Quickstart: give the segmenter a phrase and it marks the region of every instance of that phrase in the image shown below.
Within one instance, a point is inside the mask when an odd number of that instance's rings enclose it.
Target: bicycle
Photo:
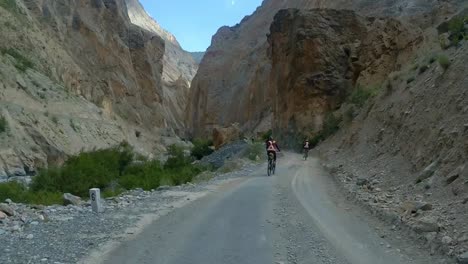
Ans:
[[[269,153],[268,158],[268,162],[267,175],[270,176],[275,174],[276,164],[275,160],[274,159],[274,155],[273,153]]]

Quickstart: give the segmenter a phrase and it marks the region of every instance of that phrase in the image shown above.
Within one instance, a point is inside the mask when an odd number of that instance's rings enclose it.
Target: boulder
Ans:
[[[438,161],[435,161],[425,168],[418,176],[416,180],[416,183],[419,183],[433,176],[433,175],[437,169],[438,165]]]
[[[369,180],[365,178],[358,178],[356,182],[356,185],[361,186],[367,185],[369,184]]]
[[[19,176],[26,176],[27,174],[24,168],[24,165],[20,158],[13,149],[2,149],[4,150],[0,150],[0,160],[4,161],[3,162],[3,166],[0,162],[0,171],[4,171],[8,176],[8,177]]]
[[[215,149],[218,149],[223,146],[227,144],[235,141],[239,139],[241,135],[241,133],[240,129],[237,124],[230,125],[232,126],[222,128],[220,127],[215,127],[213,130],[212,138],[213,136],[213,142]]]
[[[69,193],[65,193],[63,196],[64,205],[73,205],[78,206],[82,204],[82,201],[80,197],[76,196],[73,195]]]
[[[466,252],[465,253],[458,256],[457,258],[457,262],[460,264],[468,264],[468,251]]]
[[[9,205],[2,203],[0,205],[0,212],[2,212],[9,216],[14,216],[15,214],[15,212]]]
[[[427,216],[420,219],[414,223],[413,227],[416,232],[418,233],[437,232],[440,230],[440,227],[437,221],[437,220],[432,217],[428,216]]]
[[[6,219],[7,217],[7,216],[4,212],[0,211],[0,220]]]

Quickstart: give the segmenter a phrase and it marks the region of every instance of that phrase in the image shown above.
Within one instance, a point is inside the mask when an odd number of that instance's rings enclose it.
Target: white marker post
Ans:
[[[89,190],[91,202],[93,212],[97,213],[101,213],[103,212],[103,208],[101,202],[100,189],[98,188],[94,188]]]

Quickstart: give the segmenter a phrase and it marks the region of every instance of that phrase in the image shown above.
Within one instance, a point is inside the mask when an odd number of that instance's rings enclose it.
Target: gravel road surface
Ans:
[[[317,159],[311,158],[307,161],[302,161],[299,155],[287,154],[278,161],[277,175],[270,177],[265,176],[265,165],[260,165],[247,176],[220,186],[209,194],[173,212],[146,226],[140,234],[124,242],[93,261],[112,264],[125,263],[189,264],[199,263],[222,264],[241,263],[245,264],[272,263],[335,263],[368,264],[423,263],[446,263],[435,259],[403,239],[399,240],[399,235],[382,237],[379,232],[381,228],[376,220],[342,196],[328,175],[321,168]]]

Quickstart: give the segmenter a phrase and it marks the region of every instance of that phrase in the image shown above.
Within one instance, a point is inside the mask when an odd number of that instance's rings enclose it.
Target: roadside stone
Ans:
[[[416,204],[416,208],[419,210],[425,211],[429,211],[433,209],[433,205],[429,203],[420,202]]]
[[[0,211],[0,220],[6,219],[7,217],[7,216],[4,212]]]
[[[34,238],[34,235],[32,234],[28,234],[30,235],[27,235],[26,239],[30,239],[29,240]]]
[[[77,206],[81,205],[82,201],[80,197],[76,196],[73,195],[69,193],[66,193],[63,195],[64,205],[75,205]]]
[[[2,229],[0,229],[0,235],[2,235],[6,233],[6,231]]]
[[[416,222],[413,226],[414,230],[418,233],[437,232],[440,230],[440,227],[435,219],[431,217],[424,217],[416,221]]]
[[[444,236],[441,241],[442,241],[442,243],[446,245],[450,245],[451,244],[453,240],[452,238],[448,236]]]
[[[13,202],[11,199],[7,199],[6,198],[5,203],[10,204],[14,203]]]
[[[164,191],[172,189],[171,188],[171,186],[160,186],[155,190],[158,191]]]
[[[432,177],[436,170],[438,166],[438,161],[435,161],[425,168],[419,175],[416,180],[416,183],[419,183],[431,177]]]
[[[462,202],[462,204],[467,204],[468,202],[468,197],[466,197]]]
[[[0,211],[4,212],[5,214],[9,216],[14,216],[15,214],[15,212],[9,205],[2,203],[0,205]]]
[[[457,258],[457,262],[460,264],[468,264],[468,251],[466,252],[465,253],[458,256]]]
[[[368,185],[369,183],[368,179],[364,178],[358,178],[356,183],[359,187],[360,186]]]

